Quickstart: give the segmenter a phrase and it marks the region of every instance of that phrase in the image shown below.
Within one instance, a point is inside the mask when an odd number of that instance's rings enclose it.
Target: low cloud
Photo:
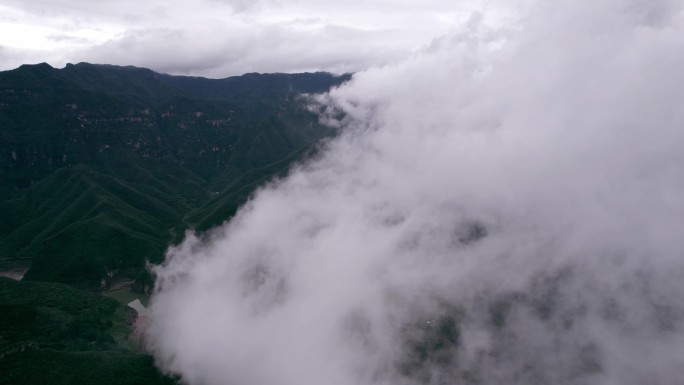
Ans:
[[[189,384],[518,384],[679,384],[684,374],[684,236],[684,111],[681,107],[684,97],[684,28],[681,5],[675,1],[584,1],[528,3],[518,18],[493,27],[486,12],[410,59],[356,74],[350,83],[315,100],[323,119],[342,128],[342,135],[327,144],[320,158],[295,167],[288,177],[261,188],[230,222],[199,238],[193,235],[169,250],[165,264],[154,268],[158,277],[146,339],[161,368],[180,375]]]

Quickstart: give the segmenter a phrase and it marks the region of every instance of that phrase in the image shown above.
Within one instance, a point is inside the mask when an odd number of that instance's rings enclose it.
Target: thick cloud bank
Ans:
[[[191,236],[169,252],[165,263],[155,269],[158,277],[147,338],[160,366],[191,384],[279,385],[425,384],[681,384],[684,378],[684,32],[681,2],[654,0],[569,0],[527,5],[517,18],[490,24],[487,15],[474,15],[469,23],[402,63],[357,74],[349,84],[318,100],[323,119],[341,125],[343,134],[329,144],[321,157],[293,170],[290,176],[260,190],[234,219],[201,240]]]

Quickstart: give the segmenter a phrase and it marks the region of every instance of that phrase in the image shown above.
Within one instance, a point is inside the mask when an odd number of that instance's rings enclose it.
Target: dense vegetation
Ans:
[[[120,341],[114,340],[121,333],[128,333],[125,307],[114,300],[97,294],[79,290],[63,284],[31,281],[18,282],[0,276],[0,374],[0,384],[35,384],[39,383],[76,384],[110,383],[123,384],[155,384],[174,383],[171,379],[163,377],[154,367],[150,357],[136,351]]]
[[[132,275],[147,261],[159,262],[167,245],[179,239],[187,228],[204,230],[229,218],[257,185],[285,170],[331,130],[318,124],[315,116],[307,111],[298,95],[325,91],[346,79],[325,73],[307,74],[252,74],[219,80],[163,75],[146,69],[80,63],[60,70],[43,63],[0,73],[0,218],[0,262],[31,263],[25,279],[62,282],[96,288],[113,273]]]
[[[253,74],[217,80],[163,75],[146,69],[81,63],[56,70],[47,64],[27,65],[0,74],[0,269],[29,268],[21,282],[0,278],[0,384],[50,384],[155,384],[174,383],[156,370],[150,357],[144,354],[129,340],[133,315],[126,304],[131,298],[143,298],[152,284],[144,263],[161,261],[167,245],[180,240],[186,229],[205,230],[229,218],[260,184],[287,171],[292,163],[313,151],[317,142],[335,132],[319,124],[316,116],[307,110],[302,94],[323,92],[348,79],[327,74]],[[111,285],[132,281],[127,292],[107,292]]]

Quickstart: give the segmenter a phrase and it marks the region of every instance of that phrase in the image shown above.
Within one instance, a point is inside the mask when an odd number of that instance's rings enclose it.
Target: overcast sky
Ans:
[[[338,73],[354,71],[395,61],[412,53],[466,21],[474,12],[485,11],[492,16],[486,1],[414,0],[339,1],[327,0],[151,0],[145,1],[123,0],[114,1],[90,0],[4,0],[0,6],[0,70],[11,69],[25,63],[47,62],[56,67],[83,61],[148,67],[161,72],[219,77],[251,72],[292,72],[322,70]]]

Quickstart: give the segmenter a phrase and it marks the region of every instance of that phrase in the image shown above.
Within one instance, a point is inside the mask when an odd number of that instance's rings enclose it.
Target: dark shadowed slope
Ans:
[[[179,239],[186,228],[206,229],[228,218],[258,185],[287,170],[291,163],[305,155],[317,141],[333,133],[331,129],[321,126],[314,115],[307,111],[300,94],[323,92],[347,79],[325,73],[303,74],[252,74],[224,79],[212,79],[171,76],[140,68],[81,63],[56,70],[46,64],[26,65],[14,70],[0,73],[0,217],[0,263],[32,263],[25,279],[67,282],[90,287],[107,286],[108,272],[136,276],[146,260],[159,261],[168,244]]]

